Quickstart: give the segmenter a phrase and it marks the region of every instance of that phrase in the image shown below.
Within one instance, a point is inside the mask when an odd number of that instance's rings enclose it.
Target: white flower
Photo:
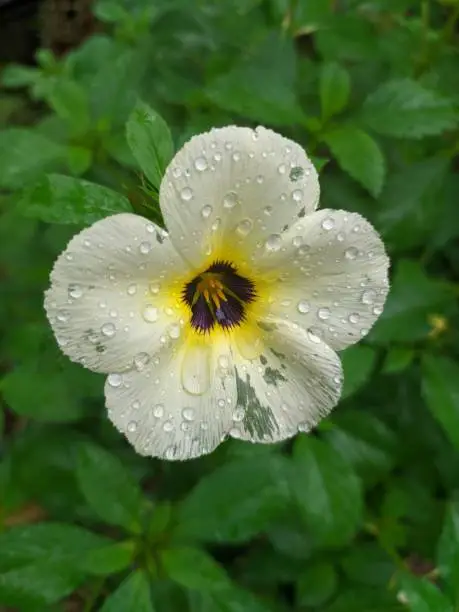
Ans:
[[[319,197],[318,175],[302,147],[265,128],[250,129],[231,126],[194,137],[179,151],[167,169],[160,188],[160,204],[169,234],[135,214],[120,214],[103,219],[74,237],[55,263],[45,301],[47,314],[63,353],[90,369],[108,374],[105,391],[109,417],[139,453],[170,459],[187,459],[211,452],[227,435],[254,442],[276,442],[312,428],[335,406],[340,394],[343,370],[336,352],[356,342],[366,334],[382,310],[388,289],[388,261],[382,242],[372,226],[358,214],[331,210],[316,211]]]

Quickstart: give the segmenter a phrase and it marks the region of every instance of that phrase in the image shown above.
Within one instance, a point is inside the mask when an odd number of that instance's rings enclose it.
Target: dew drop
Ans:
[[[151,223],[147,223],[146,226],[146,231],[149,233],[153,233],[155,229],[154,225]]]
[[[143,254],[147,254],[151,251],[152,245],[151,247],[151,243],[145,241],[145,242],[140,243],[139,248],[140,253]]]
[[[218,363],[219,367],[223,369],[227,369],[229,366],[229,358],[225,355],[220,355],[218,358]]]
[[[201,210],[201,214],[203,218],[207,219],[211,215],[213,208],[212,210],[212,206],[208,205],[205,205]]]
[[[163,425],[163,430],[166,432],[172,432],[174,428],[172,421],[168,420],[169,421],[165,421]]]
[[[376,297],[376,291],[372,289],[367,289],[369,290],[365,290],[362,294],[361,300],[363,304],[369,305],[373,304],[374,301]]]
[[[207,160],[203,157],[199,157],[195,160],[194,165],[196,169],[197,170],[201,172],[207,170],[208,166]]]
[[[163,417],[164,413],[164,405],[162,404],[158,404],[154,407],[153,412],[154,417],[159,418]]]
[[[351,247],[347,248],[344,253],[346,259],[350,260],[354,260],[357,256],[358,254],[358,250],[356,247],[352,247],[351,245]]]
[[[149,355],[145,352],[141,352],[134,356],[133,362],[135,367],[137,371],[142,371],[148,363],[149,363],[150,359]]]
[[[116,388],[121,386],[123,382],[123,378],[121,374],[115,373],[111,373],[113,374],[109,374],[107,380],[109,385],[112,387]]]
[[[175,449],[173,446],[169,446],[165,451],[165,458],[169,460],[173,460],[175,456]]]
[[[270,216],[271,215],[273,211],[273,207],[271,206],[266,206],[263,210],[264,214],[268,216]]]
[[[130,284],[127,289],[127,294],[133,296],[131,295],[135,295],[137,291],[137,285],[133,283],[134,284]]]
[[[137,429],[138,425],[136,421],[130,421],[127,426],[127,431],[131,433],[134,433]]]
[[[258,175],[256,178],[256,182],[259,184],[262,184],[264,181],[264,177],[262,175]]]
[[[336,239],[340,242],[343,242],[345,238],[345,235],[341,232],[340,232],[336,235]]]
[[[308,329],[307,333],[310,340],[312,342],[317,344],[320,343],[320,338],[319,336],[313,328],[309,329]]]
[[[236,162],[240,160],[241,158],[241,156],[239,152],[234,152],[232,156],[232,159]]]
[[[160,284],[156,282],[154,283],[150,283],[149,287],[149,291],[153,294],[155,295],[159,293],[160,289]]]
[[[195,413],[194,409],[190,408],[184,408],[182,411],[182,415],[184,420],[187,421],[193,421],[195,417]]]
[[[172,173],[174,178],[180,178],[182,176],[182,172],[181,168],[177,167],[173,169]]]
[[[76,284],[70,284],[68,288],[68,293],[70,298],[76,299],[80,298],[83,294],[83,291],[80,285]]]
[[[57,314],[57,320],[60,322],[64,323],[68,321],[70,317],[69,313],[65,311],[60,310]]]
[[[107,337],[113,337],[116,333],[116,328],[114,324],[112,323],[106,323],[101,326],[101,333]]]
[[[138,400],[134,400],[131,405],[132,409],[137,410],[140,408],[140,403]]]
[[[286,165],[282,163],[278,167],[278,171],[281,175],[285,174],[287,169]]]
[[[193,191],[189,187],[185,187],[181,190],[180,195],[181,199],[184,201],[189,201],[192,199],[193,195]]]
[[[357,324],[360,319],[360,315],[357,313],[351,313],[348,318],[349,322],[353,324]]]
[[[321,224],[322,228],[327,231],[332,230],[335,225],[335,221],[330,217],[328,217],[324,219]]]
[[[282,245],[282,237],[278,234],[271,234],[267,239],[265,243],[265,247],[267,251],[274,252],[275,252],[279,251]]]
[[[232,417],[233,421],[237,422],[241,422],[244,418],[245,414],[245,412],[243,408],[237,408],[233,413]]]
[[[251,219],[247,218],[239,222],[237,226],[236,227],[236,231],[240,236],[244,237],[248,235],[251,231],[253,227],[253,222]]]
[[[296,248],[300,247],[302,245],[303,241],[303,237],[301,236],[295,236],[292,241],[293,246]]]
[[[168,333],[169,335],[172,339],[176,339],[180,337],[181,331],[180,325],[177,322],[176,324],[172,324],[168,329]]]
[[[305,314],[309,312],[310,308],[310,306],[308,302],[304,300],[298,301],[297,308],[300,314]]]
[[[239,203],[239,198],[236,192],[232,191],[230,191],[224,196],[223,201],[223,206],[228,209],[232,209],[235,205]]]
[[[374,315],[378,316],[382,314],[383,310],[381,307],[375,306],[372,311]]]
[[[142,315],[145,321],[151,323],[157,321],[158,315],[158,309],[151,304],[147,304],[144,308],[142,312]]]
[[[327,320],[330,316],[331,313],[330,312],[329,308],[325,307],[321,308],[320,307],[317,313],[318,318],[322,320]]]
[[[291,196],[293,200],[293,201],[297,202],[297,203],[302,201],[303,195],[303,191],[299,189],[297,189],[292,192]]]

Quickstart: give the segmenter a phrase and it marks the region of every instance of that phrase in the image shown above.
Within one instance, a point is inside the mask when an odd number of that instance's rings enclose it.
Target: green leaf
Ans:
[[[338,583],[338,577],[332,564],[324,562],[317,562],[308,565],[297,582],[297,593],[296,600],[298,606],[313,607],[322,605],[331,598],[337,587]]]
[[[79,146],[72,146],[67,148],[67,165],[71,174],[75,176],[80,176],[86,173],[91,166],[93,159],[91,150],[87,148]]]
[[[128,531],[137,533],[141,530],[142,494],[139,486],[118,458],[102,448],[89,443],[80,445],[77,469],[77,477],[81,490],[92,509],[106,522],[123,527]]]
[[[30,86],[40,78],[40,71],[34,68],[17,64],[8,64],[3,70],[1,74],[1,84],[6,88],[17,88]]]
[[[346,552],[341,562],[342,569],[350,581],[357,583],[375,587],[379,586],[383,587],[389,583],[396,570],[394,563],[390,556],[374,542],[368,542],[355,545]]]
[[[446,130],[454,128],[458,122],[458,115],[450,101],[443,98],[435,92],[424,88],[420,83],[409,79],[398,79],[385,82],[373,93],[367,99],[363,107],[363,119],[369,127],[384,135],[403,138],[420,138],[426,136],[440,134]]]
[[[414,576],[406,574],[401,578],[399,586],[403,594],[403,600],[408,604],[410,612],[453,612],[453,606],[442,593],[438,587],[424,579],[418,578]]]
[[[164,172],[174,153],[174,147],[170,131],[165,121],[152,109],[142,102],[138,102],[128,120],[126,128],[127,140],[134,156],[143,172],[154,187],[159,188]]]
[[[388,473],[395,465],[397,458],[397,439],[394,433],[381,421],[367,412],[352,410],[338,413],[332,417],[332,426],[324,432],[327,442],[339,453],[343,460],[351,465],[360,477],[367,481],[373,481]]]
[[[65,564],[59,562],[43,560],[39,562],[10,570],[0,574],[0,602],[4,605],[26,611],[30,609],[43,608],[48,610],[47,606],[61,599],[75,590],[84,581],[81,573]]]
[[[316,438],[309,436],[300,436],[295,440],[293,463],[291,475],[291,485],[297,500],[299,509],[307,525],[319,543],[325,546],[339,546],[349,541],[355,533],[362,520],[362,492],[360,482],[352,469],[330,445]]]
[[[325,121],[337,114],[345,108],[349,100],[350,92],[350,77],[348,71],[335,62],[322,64],[320,75],[319,87],[322,113],[322,119]]]
[[[14,189],[21,188],[35,180],[43,173],[57,168],[62,164],[65,154],[65,148],[30,130],[19,128],[10,128],[0,132],[0,189]]]
[[[167,549],[161,552],[161,559],[164,570],[170,579],[184,587],[205,592],[227,588],[230,583],[229,579],[223,568],[216,563],[206,552],[200,549],[187,547],[189,548],[175,548]]]
[[[455,502],[448,505],[440,538],[438,543],[437,558],[440,574],[446,585],[446,591],[455,603],[459,605],[459,503]]]
[[[376,356],[376,352],[370,347],[357,345],[346,349],[341,355],[344,374],[344,384],[342,397],[345,398],[353,394],[361,388],[367,382],[374,367]]]
[[[395,347],[388,350],[383,367],[383,372],[388,374],[402,371],[411,364],[415,356],[414,350],[410,348],[400,347]]]
[[[323,612],[407,612],[407,608],[401,603],[397,601],[394,594],[389,593],[386,586],[379,589],[359,588],[355,588],[347,590],[343,590],[330,606],[325,608]]]
[[[98,0],[95,5],[94,10],[94,14],[102,21],[109,23],[116,23],[124,20],[129,19],[129,15],[119,1],[113,0]]]
[[[130,575],[105,601],[99,612],[126,612],[130,611],[141,612],[154,612],[154,610],[150,595],[150,586],[149,581],[144,572],[138,570]]]
[[[189,591],[190,612],[272,612],[272,608],[258,600],[252,593],[236,586],[231,586],[231,588],[214,591],[207,593],[199,591]]]
[[[124,542],[118,542],[88,551],[81,563],[81,568],[86,572],[94,575],[101,576],[110,575],[122,571],[131,565],[134,561],[137,550],[137,544],[132,541],[126,541]]]
[[[446,435],[454,446],[459,450],[459,364],[448,357],[436,356],[426,354],[423,358],[422,363],[422,388],[423,396],[430,411],[434,417],[442,426]]]
[[[344,125],[324,134],[323,139],[327,144],[341,168],[370,192],[375,197],[381,192],[385,175],[385,160],[382,152],[378,144],[370,135],[359,128],[349,124]]]
[[[80,568],[80,558],[90,552],[98,549],[110,543],[108,539],[76,526],[62,523],[44,522],[37,524],[17,526],[0,534],[0,571],[8,570],[35,562],[42,561],[51,561],[57,564],[65,563],[76,568]]]
[[[89,102],[87,94],[83,88],[76,82],[67,78],[57,78],[49,85],[49,90],[45,92],[45,96],[50,106],[58,116],[66,122],[75,136],[84,134],[88,130],[90,122],[89,109]]]
[[[239,59],[229,71],[219,75],[209,85],[207,93],[212,102],[223,109],[254,121],[277,126],[288,125],[301,120],[303,115],[296,97],[295,88],[296,57],[292,41],[288,38],[282,37],[276,32],[268,36],[261,42],[252,47],[245,56]]]
[[[179,509],[177,535],[208,541],[235,542],[243,541],[264,529],[283,509],[288,499],[288,492],[285,485],[289,467],[285,458],[271,456],[255,457],[249,461],[237,461],[223,465],[204,477],[199,482],[182,503]]]
[[[77,224],[89,225],[109,215],[125,212],[133,212],[129,201],[122,195],[108,188],[83,180],[55,174],[51,174],[42,178],[37,184],[25,190],[19,203],[19,208],[25,215],[43,220],[48,223]]]

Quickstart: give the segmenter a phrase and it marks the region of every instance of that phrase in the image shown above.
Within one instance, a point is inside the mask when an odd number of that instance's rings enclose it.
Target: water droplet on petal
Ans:
[[[292,192],[291,196],[294,202],[301,202],[303,197],[303,191],[299,189],[297,189]]]
[[[142,312],[142,317],[143,315],[144,320],[150,323],[157,321],[158,315],[158,309],[151,304],[147,304],[144,308]]]
[[[128,286],[127,291],[128,295],[135,295],[135,294],[137,291],[137,285],[133,283]]]
[[[172,421],[168,420],[169,421],[165,421],[163,425],[163,430],[166,432],[172,432],[174,428]]]
[[[239,203],[239,198],[236,192],[232,191],[230,191],[224,196],[223,201],[223,206],[226,208],[230,209],[234,207],[235,205]]]
[[[175,449],[173,446],[169,446],[165,451],[165,458],[169,460],[173,460],[175,456]]]
[[[153,233],[155,229],[154,225],[151,223],[147,223],[146,226],[146,231],[149,233]]]
[[[298,302],[297,307],[298,311],[302,314],[305,314],[309,312],[310,308],[310,306],[308,302],[304,300],[302,300]]]
[[[145,242],[140,243],[139,248],[140,253],[144,254],[148,254],[151,250],[152,246],[151,243],[145,241]]]
[[[184,408],[182,411],[182,415],[185,421],[193,421],[195,417],[195,413],[194,409],[190,408]]]
[[[60,310],[57,314],[57,320],[60,322],[64,323],[68,321],[70,317],[69,313],[65,311]]]
[[[173,169],[172,173],[174,178],[178,178],[182,175],[182,171],[181,168],[177,167]]]
[[[201,172],[206,170],[208,166],[207,161],[204,157],[199,157],[195,160],[194,165],[196,169],[196,170],[201,171]]]
[[[274,252],[275,252],[279,251],[282,245],[282,237],[278,234],[271,234],[267,239],[265,243],[265,247],[267,251]]]
[[[136,421],[130,421],[127,426],[127,431],[131,433],[134,433],[137,429],[138,425]]]
[[[164,414],[164,405],[162,404],[158,404],[154,407],[153,411],[153,415],[157,418],[161,418]]]
[[[177,323],[173,323],[168,329],[168,333],[169,335],[172,339],[176,339],[180,337],[181,331],[180,325]]]
[[[301,236],[295,236],[292,241],[293,246],[296,248],[300,247],[302,245],[303,241],[303,237]]]
[[[236,162],[240,160],[241,158],[241,156],[239,152],[234,152],[232,156],[233,160]]]
[[[287,168],[285,164],[283,163],[278,166],[278,171],[281,175],[286,173]]]
[[[106,323],[101,326],[101,333],[107,337],[113,337],[116,333],[116,328],[114,324],[112,323]]]
[[[134,366],[138,371],[142,371],[148,363],[149,363],[150,359],[149,355],[145,352],[142,352],[135,355],[133,360]]]
[[[156,282],[154,283],[150,283],[149,287],[149,291],[153,294],[158,294],[160,290],[160,284]]]
[[[312,342],[317,344],[320,343],[320,338],[318,334],[317,334],[315,329],[311,328],[312,329],[308,329],[307,333],[310,340]]]
[[[322,228],[327,231],[332,230],[335,225],[335,221],[330,217],[328,217],[324,219],[321,224]]]
[[[362,294],[361,300],[363,304],[370,305],[375,301],[376,295],[376,291],[372,289],[367,289],[369,290],[365,290]]]
[[[207,218],[211,215],[213,208],[212,210],[212,206],[208,205],[206,205],[201,209],[201,213],[202,217],[206,219]]]
[[[76,299],[80,298],[83,294],[83,291],[80,285],[76,284],[70,284],[68,288],[68,293],[70,298]]]
[[[381,315],[383,311],[384,310],[380,307],[376,306],[373,309],[373,314],[377,316]]]
[[[358,249],[356,247],[350,246],[352,247],[347,248],[344,253],[345,257],[349,260],[353,260],[357,257],[358,253]]]
[[[180,195],[181,199],[184,201],[189,201],[192,199],[193,195],[193,191],[189,187],[185,187],[181,190]]]
[[[245,410],[243,408],[239,407],[233,413],[232,417],[233,421],[237,422],[241,422],[244,418],[245,414]]]
[[[244,237],[248,235],[251,231],[253,227],[253,222],[251,219],[247,218],[239,222],[237,226],[236,227],[236,231],[240,236]]]
[[[121,374],[115,373],[111,373],[113,374],[109,374],[107,380],[109,385],[112,387],[116,388],[121,386],[123,382],[123,378]]]
[[[360,315],[357,313],[351,313],[348,318],[349,322],[353,324],[357,324],[360,319]]]
[[[330,316],[331,313],[330,312],[329,308],[325,307],[321,308],[320,307],[317,313],[318,318],[322,320],[327,320]]]
[[[140,408],[140,403],[138,400],[134,400],[131,405],[132,409],[137,410]]]

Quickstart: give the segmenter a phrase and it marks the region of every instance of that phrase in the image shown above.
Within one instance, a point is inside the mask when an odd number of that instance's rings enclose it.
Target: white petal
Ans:
[[[269,307],[271,313],[311,329],[336,351],[356,342],[366,335],[382,311],[389,287],[388,278],[389,261],[380,237],[371,225],[359,214],[325,209],[314,213],[298,222],[283,236],[283,250],[273,257],[267,257],[257,264],[264,270],[273,271]]]
[[[274,319],[264,325],[271,330],[266,336],[267,347],[258,359],[251,361],[235,358],[238,399],[237,407],[233,417],[233,426],[230,433],[233,437],[245,439],[254,442],[276,442],[295,435],[299,431],[308,431],[330,412],[339,399],[342,379],[341,363],[337,355],[319,339],[297,325]]]
[[[231,417],[236,401],[236,387],[233,367],[228,349],[220,346],[217,351],[215,346],[210,356],[206,346],[193,352],[194,360],[203,362],[199,369],[210,368],[211,378],[209,387],[200,395],[187,393],[182,384],[183,368],[189,366],[183,362],[187,347],[185,343],[177,350],[167,346],[156,355],[144,370],[125,373],[114,380],[109,376],[105,388],[106,401],[109,417],[117,428],[124,434],[139,453],[172,460],[185,460],[209,453],[221,443],[231,427]]]
[[[185,265],[178,255],[164,232],[142,217],[131,214],[120,214],[103,219],[75,236],[57,260],[51,275],[51,286],[46,293],[45,304],[47,315],[62,351],[72,359],[95,371],[104,372],[122,371],[133,366],[138,367],[158,348],[166,328],[177,318],[171,293],[175,276],[184,271]]]
[[[253,244],[260,240],[264,242],[272,235],[276,235],[293,222],[298,216],[315,210],[319,196],[319,185],[316,171],[303,149],[297,144],[267,129],[260,127],[255,130],[241,127],[229,126],[196,136],[189,141],[177,154],[167,169],[160,188],[160,203],[167,227],[176,246],[185,257],[196,265],[201,265],[203,254],[208,255],[212,249],[218,257],[218,249],[228,241],[231,249],[240,249],[245,244]]]

